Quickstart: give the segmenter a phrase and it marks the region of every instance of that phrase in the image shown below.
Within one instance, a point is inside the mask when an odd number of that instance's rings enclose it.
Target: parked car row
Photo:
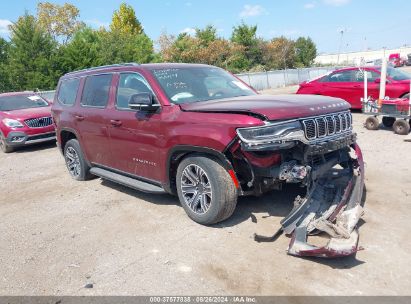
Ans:
[[[361,68],[355,67],[338,69],[323,76],[312,80],[301,83],[299,88],[296,94],[308,94],[321,95],[340,98],[350,103],[352,109],[362,109],[361,99],[364,95],[364,71],[367,71],[367,80],[368,96],[372,99],[378,99],[380,86],[381,74],[381,66],[366,66]],[[410,92],[410,82],[411,76],[400,70],[388,66],[387,71],[386,96],[393,98],[409,98]]]

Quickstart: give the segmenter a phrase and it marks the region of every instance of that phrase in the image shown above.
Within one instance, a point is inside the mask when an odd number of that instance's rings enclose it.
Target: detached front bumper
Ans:
[[[306,197],[304,198],[297,197],[294,208],[290,214],[285,218],[281,222],[283,232],[288,235],[292,236],[288,251],[289,254],[297,256],[326,257],[339,257],[352,255],[359,250],[358,244],[359,236],[357,226],[359,220],[363,214],[363,210],[361,203],[364,185],[364,165],[362,153],[358,145],[354,144],[352,147],[353,154],[350,160],[350,167],[331,170],[316,180],[310,188]],[[314,245],[307,242],[308,237],[322,232],[326,233],[329,237],[328,243],[324,245]]]

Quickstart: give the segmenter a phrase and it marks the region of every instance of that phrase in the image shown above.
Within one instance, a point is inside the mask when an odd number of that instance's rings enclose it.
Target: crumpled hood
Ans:
[[[218,112],[253,113],[263,117],[267,120],[278,120],[298,118],[314,116],[337,112],[349,109],[350,105],[344,100],[337,98],[315,95],[301,95],[261,95],[245,96],[207,101],[182,104],[180,106],[183,111],[196,112]]]

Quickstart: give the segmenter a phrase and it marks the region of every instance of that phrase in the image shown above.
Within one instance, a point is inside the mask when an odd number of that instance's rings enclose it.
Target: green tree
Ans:
[[[129,5],[122,3],[117,11],[114,12],[110,26],[110,31],[103,29],[100,30],[99,34],[101,38],[101,45],[103,46],[100,53],[100,62],[103,64],[110,64],[126,62],[132,62],[145,63],[153,61],[155,59],[153,42],[144,32],[141,24],[136,17],[134,9]]]
[[[128,62],[147,63],[153,61],[154,55],[153,41],[145,34],[120,33],[115,31],[100,31],[101,39],[101,44],[102,46],[99,58],[101,64],[111,64]]]
[[[304,38],[306,37],[300,37],[296,40],[295,44],[296,56],[297,65],[300,66],[308,67],[312,65],[317,55],[317,51],[315,43],[314,43],[310,37]]]
[[[261,47],[263,51],[262,59],[266,69],[275,69],[294,68],[296,59],[295,56],[295,50],[294,41],[282,36],[282,37],[275,38],[268,42],[260,42]]]
[[[207,25],[204,29],[196,28],[195,31],[195,37],[200,40],[201,45],[203,46],[207,46],[212,42],[216,40],[217,40],[217,29],[212,25]]]
[[[55,68],[54,63],[54,58],[57,46],[56,42],[52,38],[44,29],[39,26],[35,17],[26,12],[23,16],[19,17],[18,21],[10,26],[11,32],[10,49],[8,58],[8,70],[11,89],[16,90],[50,89],[54,88],[58,77],[58,72]]]
[[[249,69],[253,66],[261,63],[262,52],[259,46],[259,40],[256,34],[257,30],[257,26],[250,26],[242,22],[241,24],[233,28],[232,36],[231,37],[231,41],[240,45],[244,47],[244,59],[241,60],[243,69]]]
[[[192,37],[186,33],[182,33],[178,35],[178,36],[170,50],[170,61],[180,62],[193,63],[199,63],[198,58],[198,54],[197,52],[200,47],[200,42],[197,38]]]
[[[8,71],[7,67],[7,63],[9,50],[9,43],[4,39],[0,37],[0,92],[3,92],[8,91],[9,88],[7,71]]]
[[[119,10],[113,12],[112,21],[110,25],[111,31],[116,32],[123,34],[143,34],[143,28],[141,24],[137,18],[134,9],[130,6],[125,3],[121,3]]]
[[[102,52],[101,36],[98,31],[94,30],[89,27],[84,27],[75,33],[73,37],[67,45],[59,49],[60,58],[61,66],[63,72],[67,72],[91,67],[101,65],[101,50]]]
[[[61,38],[64,44],[73,36],[76,31],[80,29],[83,23],[78,20],[79,16],[79,9],[72,4],[68,3],[64,3],[63,5],[55,4],[48,2],[40,2],[37,6],[37,17],[39,25],[43,28],[55,39]]]

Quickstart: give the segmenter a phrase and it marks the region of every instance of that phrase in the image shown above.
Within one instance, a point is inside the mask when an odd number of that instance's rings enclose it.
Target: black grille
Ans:
[[[304,128],[305,135],[307,139],[311,140],[328,136],[332,135],[336,133],[345,132],[351,130],[352,122],[352,117],[350,112],[345,112],[343,113],[335,114],[318,117],[302,120]]]
[[[309,139],[315,139],[317,136],[316,132],[316,128],[315,121],[312,119],[308,120],[305,120],[303,121],[305,134],[308,140]]]
[[[332,117],[335,119],[335,123],[336,129],[335,127],[335,132],[338,133],[341,131],[341,120],[339,115],[336,115]]]
[[[344,130],[347,128],[347,122],[345,114],[341,114],[339,115],[342,123],[341,127],[342,126],[341,130],[343,131]]]
[[[52,122],[52,117],[40,117],[42,118],[37,118],[29,119],[25,120],[26,125],[31,128],[39,128],[46,127],[52,125],[53,121]]]
[[[327,125],[327,131],[329,135],[331,135],[335,133],[335,122],[332,116],[328,116],[326,117]]]
[[[317,126],[318,133],[318,137],[323,137],[327,135],[326,123],[326,119],[323,117],[321,118],[317,118],[315,119]]]

